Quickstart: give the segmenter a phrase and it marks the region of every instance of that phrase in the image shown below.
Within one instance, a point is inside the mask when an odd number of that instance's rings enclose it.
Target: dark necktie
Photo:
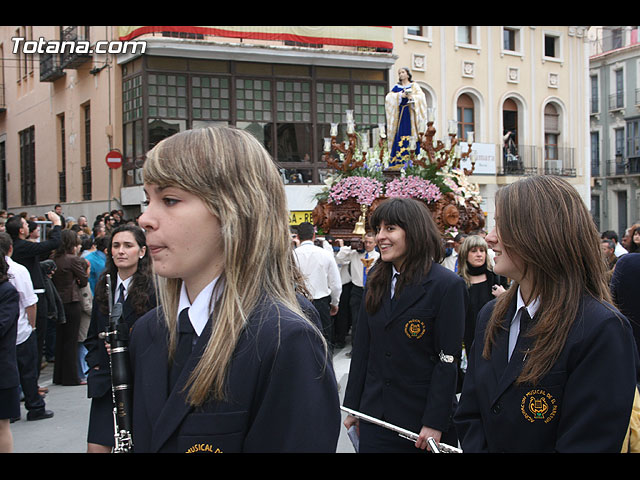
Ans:
[[[179,315],[179,337],[177,346],[174,357],[173,363],[170,369],[170,373],[169,390],[172,391],[178,378],[191,353],[195,333],[188,315],[188,308],[184,308]]]
[[[125,289],[124,284],[121,283],[119,287],[119,294],[117,302],[118,303],[124,304],[125,300]]]
[[[396,295],[395,295],[397,288],[397,283],[399,275],[399,273],[395,273],[393,277],[392,278],[392,283],[393,285],[395,279],[394,292],[394,293],[391,298],[391,308],[393,309],[395,305],[396,299]]]
[[[523,344],[526,341],[524,337],[528,332],[531,326],[532,320],[528,312],[527,308],[523,307],[520,314],[520,323],[519,330],[515,346],[512,355],[516,354],[516,351],[520,351],[523,355],[523,363],[526,358],[528,351],[524,351]]]

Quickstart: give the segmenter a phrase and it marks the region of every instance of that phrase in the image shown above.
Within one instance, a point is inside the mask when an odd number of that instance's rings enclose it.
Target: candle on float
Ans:
[[[331,148],[331,138],[324,138],[324,152],[329,152]]]
[[[331,125],[330,136],[333,137],[337,136],[338,130],[338,123],[331,123]]]
[[[474,142],[474,133],[475,132],[471,131],[467,133],[467,143],[469,144],[473,144]]]
[[[352,122],[353,122],[353,110],[346,110],[346,117],[347,123]]]
[[[433,107],[429,107],[428,109],[427,107],[427,121],[430,122],[434,122],[435,118],[435,110]]]
[[[355,130],[355,125],[353,121],[351,121],[347,123],[347,134],[353,134]]]
[[[411,151],[415,151],[416,149],[416,138],[415,136],[411,136],[410,138],[409,147]]]
[[[448,133],[451,135],[456,134],[457,132],[457,122],[454,120],[449,120],[449,129]]]
[[[386,138],[385,124],[378,124],[379,134],[380,138]]]
[[[369,147],[369,141],[368,132],[365,132],[362,137],[361,146],[361,150],[363,151],[367,151]]]

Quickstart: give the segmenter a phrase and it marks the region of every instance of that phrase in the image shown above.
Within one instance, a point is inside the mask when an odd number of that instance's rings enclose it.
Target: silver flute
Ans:
[[[355,417],[377,425],[395,432],[401,437],[414,442],[419,438],[418,434],[403,428],[370,416],[365,414],[345,407],[341,407],[341,410]],[[461,449],[441,442],[439,443],[435,441],[432,437],[428,437],[427,441],[433,453],[462,453]]]

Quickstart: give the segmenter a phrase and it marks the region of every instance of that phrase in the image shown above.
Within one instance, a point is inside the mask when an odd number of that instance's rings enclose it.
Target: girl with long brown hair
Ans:
[[[514,280],[511,288],[483,308],[478,316],[475,336],[455,421],[464,451],[515,452],[620,452],[627,431],[636,387],[638,356],[627,319],[612,305],[599,245],[599,235],[591,217],[576,189],[565,180],[552,176],[536,176],[523,179],[497,190],[495,227],[485,239],[495,253],[495,272]]]
[[[347,429],[354,427],[359,431],[359,451],[363,453],[383,452],[414,453],[427,449],[427,438],[451,445],[458,444],[451,421],[455,400],[458,364],[461,353],[467,295],[464,280],[439,264],[443,254],[441,236],[425,204],[415,199],[393,198],[384,201],[374,210],[369,223],[376,233],[376,242],[381,255],[367,278],[363,304],[360,310],[344,402],[344,406],[416,433],[419,439],[412,443],[390,431],[349,415],[343,423]]]
[[[148,206],[138,220],[146,232],[148,247],[158,279],[159,307],[135,322],[131,338],[131,353],[134,378],[133,438],[135,452],[289,452],[298,451],[335,452],[339,433],[340,415],[337,384],[324,339],[314,322],[305,314],[309,302],[304,303],[296,291],[297,276],[289,230],[287,202],[284,187],[275,164],[262,145],[250,133],[230,127],[212,127],[179,133],[161,141],[148,155],[143,171]]]

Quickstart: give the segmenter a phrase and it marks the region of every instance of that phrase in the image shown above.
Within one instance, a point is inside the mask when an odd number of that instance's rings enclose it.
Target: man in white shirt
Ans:
[[[334,317],[334,331],[333,344],[336,349],[343,349],[346,345],[346,337],[351,326],[351,312],[349,307],[352,282],[351,284],[350,265],[347,263],[342,263],[338,261],[337,256],[340,250],[338,243],[338,239],[334,239],[333,244],[332,251],[340,272],[342,288],[339,305],[339,311]]]
[[[17,327],[16,354],[21,386],[27,411],[27,420],[36,420],[49,418],[53,417],[53,412],[45,408],[44,398],[38,391],[38,378],[39,374],[37,338],[35,328],[38,297],[34,290],[30,274],[26,267],[13,261],[11,257],[13,250],[13,243],[11,237],[6,233],[0,233],[0,254],[4,255],[8,265],[9,280],[19,293],[20,300],[19,302],[20,314]]]
[[[375,249],[375,234],[368,231],[363,240],[363,248],[354,249],[352,246],[344,246],[344,242],[341,238],[337,240],[341,250],[336,254],[336,261],[340,264],[348,264],[350,269],[351,283],[351,295],[350,299],[351,321],[351,338],[355,339],[355,332],[367,275],[380,255]]]
[[[458,256],[459,249],[461,245],[464,240],[468,235],[463,233],[458,233],[455,237],[453,241],[452,250],[450,255],[444,258],[441,264],[453,272],[457,272],[459,259]]]
[[[618,237],[615,231],[610,230],[602,233],[601,239],[608,239],[613,241],[615,245],[615,249],[614,250],[615,256],[619,258],[621,256],[629,252],[627,250],[618,240]]]
[[[305,280],[305,284],[312,297],[312,301],[320,316],[323,328],[323,334],[329,345],[331,345],[333,333],[332,316],[337,314],[339,307],[339,301],[342,289],[342,284],[339,270],[332,253],[314,244],[315,234],[314,226],[308,222],[303,222],[297,227],[300,244],[294,251],[297,264]]]

